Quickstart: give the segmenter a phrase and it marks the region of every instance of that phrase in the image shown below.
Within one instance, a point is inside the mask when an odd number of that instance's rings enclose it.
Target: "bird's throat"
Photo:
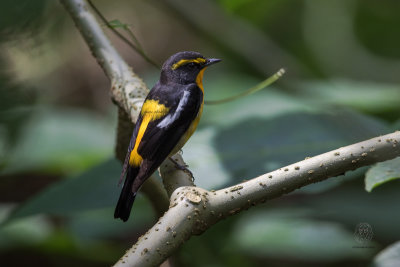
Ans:
[[[203,80],[203,78],[204,72],[206,68],[203,68],[198,74],[195,81],[198,87],[202,90],[204,96]]]

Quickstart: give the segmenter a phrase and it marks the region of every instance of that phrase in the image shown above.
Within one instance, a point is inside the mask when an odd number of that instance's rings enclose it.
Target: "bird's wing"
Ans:
[[[136,138],[139,128],[143,118],[140,114],[135,124],[135,127],[132,134],[128,148],[128,150],[126,154],[122,170],[118,184],[119,185],[121,184],[125,177],[128,167],[129,164],[130,154],[134,147],[136,140]]]
[[[170,108],[170,112],[161,118],[150,123],[145,132],[138,147],[138,152],[143,158],[147,160],[161,163],[171,152],[177,144],[182,136],[184,135],[197,115],[203,100],[203,96],[201,90],[194,84],[185,86],[184,90],[180,90],[178,98],[179,100]]]
[[[198,113],[203,100],[203,95],[200,89],[194,84],[190,84],[185,86],[179,90],[174,91],[172,95],[166,93],[161,86],[155,86],[150,92],[145,101],[152,100],[156,100],[164,104],[169,108],[169,112],[160,118],[149,122],[144,131],[137,149],[138,154],[143,158],[143,162],[140,167],[140,179],[136,179],[134,187],[139,187],[149,175],[151,175],[168,156],[188,129]],[[143,114],[140,115],[134,129],[121,176],[121,182],[129,165],[129,160],[139,134],[140,128],[144,127],[142,123],[144,119]]]

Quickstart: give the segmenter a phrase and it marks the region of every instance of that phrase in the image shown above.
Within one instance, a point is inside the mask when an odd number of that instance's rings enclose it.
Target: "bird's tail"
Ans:
[[[136,167],[129,166],[127,172],[126,178],[114,213],[114,218],[119,218],[125,222],[126,221],[127,221],[130,215],[131,209],[136,196],[136,192],[132,192],[132,186],[135,179],[138,174],[140,168]]]

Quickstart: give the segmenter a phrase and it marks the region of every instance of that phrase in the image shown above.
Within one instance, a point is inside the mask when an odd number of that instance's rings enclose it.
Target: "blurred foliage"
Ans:
[[[362,140],[370,138],[390,131],[387,125],[384,121],[349,110],[343,109],[335,111],[334,107],[326,108],[315,105],[311,109],[307,102],[291,97],[276,90],[269,88],[269,92],[262,92],[248,97],[239,101],[224,105],[208,107],[204,112],[204,118],[200,125],[206,124],[188,143],[185,152],[185,158],[194,171],[195,177],[205,177],[198,181],[198,185],[206,187],[211,186],[217,187],[226,186],[234,182],[239,182],[247,177],[253,177],[303,159],[308,156],[314,156],[327,151]],[[247,87],[244,83],[231,76],[229,79],[214,78],[215,84],[206,84],[212,92],[220,88]],[[314,192],[329,188],[334,184],[339,184],[341,180],[332,180],[308,186],[306,190]],[[361,174],[357,172],[346,174],[347,179]],[[245,142],[239,142],[242,138]],[[210,169],[215,170],[210,173]]]
[[[30,0],[20,0],[16,1],[10,0],[3,0],[1,4],[0,13],[0,28],[1,36],[0,40],[3,40],[5,38],[12,38],[13,35],[21,33],[22,31],[30,33],[37,33],[38,27],[43,19],[43,15],[45,12],[46,5],[48,1],[46,0],[28,1]]]
[[[398,266],[400,263],[400,242],[396,242],[396,243],[386,248],[379,253],[374,259],[372,266],[377,267],[391,267]]]
[[[374,166],[370,168],[366,174],[366,189],[369,193],[370,192],[376,187],[381,185],[387,182],[400,178],[400,158],[395,158],[395,159],[384,162],[379,163]]]
[[[375,54],[386,57],[389,59],[400,59],[400,52],[398,48],[400,44],[400,30],[398,26],[400,23],[400,18],[394,14],[400,9],[400,3],[396,1],[386,0],[382,1],[380,5],[376,5],[376,1],[370,0],[356,3],[357,9],[354,18],[356,32],[357,36],[368,49]]]
[[[223,63],[207,70],[204,83],[207,100],[216,100],[242,92],[283,67],[288,71],[279,82],[261,92],[226,104],[205,107],[199,129],[184,148],[184,156],[195,176],[197,185],[209,189],[224,187],[323,152],[395,130],[400,128],[400,62],[399,5],[396,1],[348,0],[328,1],[304,0],[295,2],[286,0],[222,0],[110,1],[93,1],[108,19],[127,23],[150,57],[160,62],[178,50],[195,50],[214,57],[223,58]],[[113,157],[116,121],[116,112],[108,94],[109,83],[58,1],[7,1],[0,3],[0,232],[0,266],[101,266],[113,264],[123,253],[156,219],[148,200],[139,195],[134,205],[130,222],[124,223],[113,219],[113,208],[121,190],[117,185],[121,165]],[[399,200],[398,158],[372,167],[368,172],[364,183],[365,168],[312,185],[221,222],[199,237],[194,237],[185,244],[174,260],[177,266],[307,266],[366,265],[372,262],[378,266],[387,266],[398,261],[398,245],[391,246],[374,257],[379,251],[400,239],[400,216],[397,211]],[[113,37],[113,41],[121,53],[151,87],[160,75],[143,59]],[[361,222],[369,223],[375,235],[367,248],[359,248],[353,236],[354,228]]]
[[[259,257],[285,258],[288,257],[296,259],[309,260],[337,261],[348,258],[365,258],[372,254],[373,250],[349,250],[348,248],[353,246],[354,242],[353,235],[339,225],[328,222],[316,221],[300,217],[301,210],[287,210],[277,212],[271,211],[267,213],[259,213],[252,216],[247,216],[239,221],[236,226],[235,236],[236,242],[242,250]]]
[[[60,172],[69,173],[84,169],[106,158],[111,153],[113,129],[102,119],[93,114],[76,109],[68,110],[64,109],[54,110],[31,110],[35,115],[21,127],[21,135],[20,140],[12,152],[8,153],[5,167],[2,173],[18,172],[29,170],[36,170],[45,169],[50,172]],[[90,124],[90,128],[86,126]]]
[[[44,213],[56,215],[68,215],[85,211],[107,207],[112,207],[112,205],[117,199],[118,189],[115,182],[109,177],[118,176],[121,166],[116,160],[110,160],[83,173],[75,177],[71,177],[45,189],[41,194],[34,198],[24,205],[17,209],[8,219],[10,220],[28,216],[33,214]]]

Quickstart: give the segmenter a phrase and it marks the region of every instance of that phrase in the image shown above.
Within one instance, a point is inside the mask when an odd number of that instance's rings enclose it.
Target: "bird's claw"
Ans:
[[[180,164],[170,157],[169,156],[170,161],[172,161],[177,169],[181,170],[190,175],[192,178],[193,179],[194,177],[191,171],[187,168],[188,166],[187,164],[183,165]]]

